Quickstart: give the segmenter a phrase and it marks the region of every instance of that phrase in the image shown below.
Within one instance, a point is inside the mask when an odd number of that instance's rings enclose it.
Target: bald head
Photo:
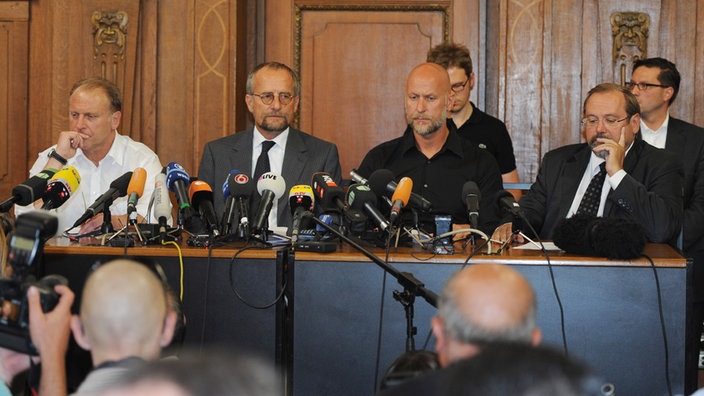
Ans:
[[[437,337],[446,339],[442,346],[448,349],[446,353],[454,358],[465,357],[467,350],[457,351],[467,345],[475,346],[494,341],[515,341],[535,344],[539,342],[540,334],[536,327],[536,304],[534,292],[530,284],[520,273],[508,266],[497,264],[477,264],[462,270],[453,275],[443,289],[438,305],[438,325],[442,328],[434,329]]]
[[[158,356],[162,342],[162,332],[164,328],[164,321],[168,311],[164,287],[160,279],[146,266],[130,260],[115,260],[99,267],[88,279],[83,291],[80,313],[82,335],[92,353],[102,353],[114,358],[133,355],[148,359]]]
[[[422,63],[412,69],[407,78],[405,106],[405,111],[408,125],[420,136],[428,136],[444,127],[446,122],[451,102],[451,86],[449,76],[446,69],[436,63]]]

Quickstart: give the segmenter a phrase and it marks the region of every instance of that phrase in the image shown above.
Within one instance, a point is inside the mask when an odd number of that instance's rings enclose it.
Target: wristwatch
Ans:
[[[63,157],[57,153],[55,149],[53,149],[49,152],[48,156],[49,158],[53,158],[60,162],[64,167],[66,165],[68,161]]]

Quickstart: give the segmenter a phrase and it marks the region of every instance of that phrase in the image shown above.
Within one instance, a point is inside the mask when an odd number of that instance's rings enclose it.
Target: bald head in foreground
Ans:
[[[428,372],[382,391],[378,396],[393,396],[436,395],[447,381],[449,368],[461,361],[475,357],[488,345],[498,342],[505,342],[535,346],[541,342],[542,336],[541,332],[536,326],[537,307],[534,290],[525,277],[509,266],[498,264],[477,264],[459,271],[452,275],[442,290],[438,302],[438,313],[432,320],[431,325],[436,341],[435,349],[442,369]]]
[[[162,348],[168,345],[172,337],[176,320],[175,313],[168,308],[165,289],[161,279],[145,265],[127,259],[119,259],[100,266],[88,279],[83,290],[79,316],[73,315],[71,322],[71,329],[78,345],[91,352],[94,369],[80,386],[77,394],[99,391],[105,384],[109,383],[125,369],[159,357]]]
[[[462,270],[453,275],[443,289],[438,304],[438,315],[432,319],[432,331],[437,340],[436,347],[439,356],[440,364],[444,367],[455,361],[473,356],[478,353],[482,345],[495,341],[511,341],[538,345],[542,337],[540,329],[536,327],[536,317],[537,309],[534,291],[529,282],[517,271],[508,266],[496,264],[478,264]]]

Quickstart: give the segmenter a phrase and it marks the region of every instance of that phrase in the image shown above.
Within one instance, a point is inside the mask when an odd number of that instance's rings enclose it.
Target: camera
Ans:
[[[54,290],[54,286],[59,284],[68,285],[67,279],[59,275],[49,275],[37,281],[36,278],[43,255],[43,247],[46,240],[55,235],[58,227],[58,222],[56,217],[45,212],[35,211],[18,216],[15,223],[15,230],[8,235],[8,262],[12,270],[11,277],[0,279],[0,346],[21,352],[36,355],[37,352],[32,343],[29,334],[29,310],[27,298],[27,291],[30,286],[35,286],[39,290],[41,306],[44,312],[49,312],[56,306],[60,297]]]

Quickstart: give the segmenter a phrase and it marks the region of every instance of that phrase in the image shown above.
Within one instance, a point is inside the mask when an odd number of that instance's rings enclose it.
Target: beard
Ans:
[[[447,121],[448,115],[448,111],[444,110],[440,118],[431,120],[430,124],[426,126],[416,126],[413,120],[416,114],[413,115],[407,120],[409,125],[413,130],[416,133],[421,136],[426,136],[431,134],[439,130]]]
[[[285,130],[289,127],[289,121],[287,116],[282,114],[271,114],[273,115],[268,115],[263,118],[261,125],[257,125],[257,127],[265,131],[270,132],[281,132]],[[283,120],[276,119],[274,120],[270,120],[270,116],[283,117]]]
[[[603,138],[612,139],[610,135],[602,132],[603,133],[599,133],[591,138],[589,142],[589,145],[592,150],[594,154],[603,159],[604,159],[608,156],[609,152],[605,150],[603,151],[598,152],[594,152],[593,149],[602,144],[604,143],[601,143],[597,142],[598,137],[599,138]]]

